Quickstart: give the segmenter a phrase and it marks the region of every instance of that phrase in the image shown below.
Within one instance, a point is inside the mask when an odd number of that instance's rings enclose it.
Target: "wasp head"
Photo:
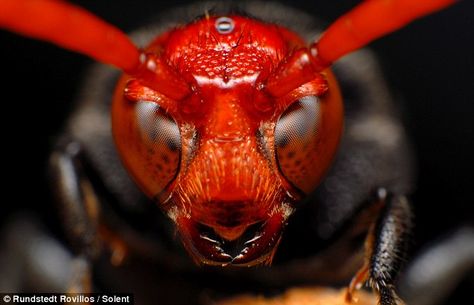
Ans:
[[[124,76],[118,85],[112,113],[115,139],[124,163],[146,194],[155,199],[175,224],[186,248],[198,263],[213,265],[250,265],[270,263],[287,220],[304,194],[313,190],[328,167],[338,143],[342,124],[342,109],[337,85],[329,71],[322,73],[315,70],[302,40],[295,34],[284,28],[237,16],[205,18],[160,36],[147,50],[143,62],[155,76],[142,78]]]

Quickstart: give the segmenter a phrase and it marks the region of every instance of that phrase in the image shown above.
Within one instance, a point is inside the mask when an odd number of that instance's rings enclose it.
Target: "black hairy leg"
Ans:
[[[86,257],[96,257],[100,251],[100,242],[98,236],[98,197],[87,177],[84,166],[84,158],[82,148],[78,142],[66,140],[59,143],[50,158],[50,176],[57,201],[59,204],[58,208],[60,212],[62,221],[66,232],[66,237],[75,254],[82,255]]]
[[[349,304],[353,299],[353,295],[355,290],[360,288],[364,282],[368,282],[379,298],[378,305],[394,305],[401,304],[395,290],[394,283],[404,260],[412,227],[412,212],[408,201],[406,197],[387,193],[385,189],[379,189],[378,194],[379,199],[378,202],[382,204],[379,215],[369,230],[365,245],[365,252],[366,258],[364,264],[353,278],[347,290],[346,299]]]
[[[107,199],[99,189],[101,184],[94,180],[94,172],[80,143],[76,141],[64,140],[57,146],[50,159],[50,175],[52,182],[67,240],[74,254],[95,261],[103,252],[104,248],[108,250],[112,263],[118,265],[124,258],[126,251],[123,241],[113,233],[101,215],[104,203]]]

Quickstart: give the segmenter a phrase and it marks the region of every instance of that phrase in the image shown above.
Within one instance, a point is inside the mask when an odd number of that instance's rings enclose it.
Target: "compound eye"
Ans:
[[[321,115],[320,102],[316,96],[305,96],[289,106],[281,116],[278,121],[275,130],[275,144],[277,161],[281,172],[286,179],[303,192],[308,193],[314,189],[319,181],[319,175],[316,170],[313,170],[318,164],[316,148],[319,143],[319,139]]]
[[[180,130],[176,121],[162,108],[156,102],[146,101],[140,101],[134,102],[122,101],[116,103],[112,113],[113,128],[115,141],[124,164],[141,189],[151,198],[155,198],[162,202],[168,197],[168,186],[173,182],[179,171],[181,152],[181,143]]]
[[[160,108],[158,104],[151,102],[138,102],[136,105],[136,113],[138,126],[141,133],[142,140],[152,149],[161,151],[167,154],[174,154],[181,148],[181,142],[179,128],[173,118]]]

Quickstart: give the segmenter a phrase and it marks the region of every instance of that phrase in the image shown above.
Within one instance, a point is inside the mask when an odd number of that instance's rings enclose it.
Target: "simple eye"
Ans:
[[[288,107],[278,121],[275,130],[275,139],[276,155],[279,166],[282,173],[292,184],[304,192],[309,194],[316,186],[316,180],[320,180],[313,169],[318,165],[317,157],[315,151],[319,141],[320,117],[321,117],[320,102],[316,96],[307,96],[298,100]]]

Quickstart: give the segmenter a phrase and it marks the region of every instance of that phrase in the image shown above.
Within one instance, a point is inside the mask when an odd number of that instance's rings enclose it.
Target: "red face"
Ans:
[[[156,201],[175,223],[186,248],[199,263],[221,265],[250,265],[270,262],[281,237],[282,229],[301,197],[314,190],[333,158],[342,128],[342,104],[337,84],[329,70],[319,74],[312,67],[305,44],[297,35],[281,27],[238,16],[205,18],[166,33],[156,39],[146,50],[148,57],[145,63],[150,70],[161,76],[153,85],[124,74],[117,87],[112,114],[114,135],[122,160],[144,192]],[[186,85],[182,92],[180,83]]]

